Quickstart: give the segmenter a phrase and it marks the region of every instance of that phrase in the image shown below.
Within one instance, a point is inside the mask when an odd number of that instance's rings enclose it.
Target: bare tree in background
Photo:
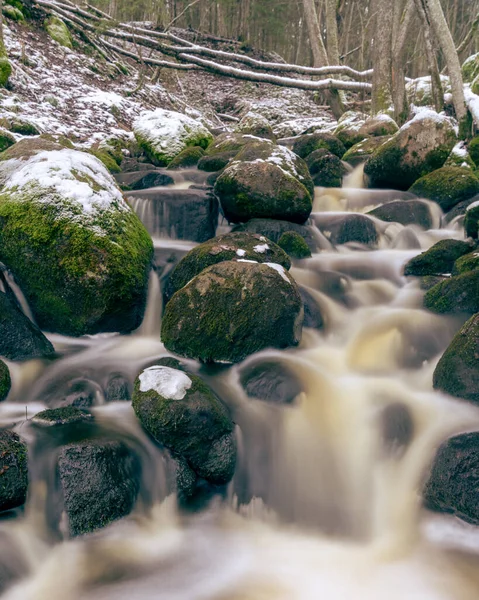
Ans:
[[[391,5],[390,0],[375,0],[375,7],[376,21],[373,48],[373,64],[374,72],[373,76],[372,101],[371,113],[375,114],[388,109],[392,106],[392,46],[393,12]]]

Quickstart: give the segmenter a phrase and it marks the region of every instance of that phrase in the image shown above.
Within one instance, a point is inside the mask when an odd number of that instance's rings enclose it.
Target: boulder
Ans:
[[[192,167],[196,166],[201,158],[204,156],[204,150],[199,146],[192,146],[186,148],[181,152],[169,163],[167,168],[170,170]]]
[[[10,372],[7,365],[0,359],[0,402],[6,399],[10,390],[11,386],[11,381]]]
[[[303,307],[298,288],[294,280],[282,266],[272,263],[260,264],[252,261],[238,262],[227,261],[212,266],[203,271],[173,296],[167,305],[162,323],[161,338],[166,348],[174,353],[206,362],[217,362],[232,363],[239,362],[251,354],[268,347],[283,348],[297,345],[301,338],[301,329],[303,318]]]
[[[479,53],[476,53],[465,60],[462,66],[462,73],[463,79],[465,83],[472,83],[479,74]]]
[[[314,192],[314,186],[305,163],[286,148],[262,142],[247,145],[237,155],[216,181],[214,190],[219,199],[225,216],[229,222],[240,223],[255,218],[271,218],[303,223],[307,220],[312,209],[312,196]]]
[[[304,306],[304,316],[303,327],[317,329],[322,329],[325,323],[322,310],[317,300],[308,290],[305,286],[299,286],[301,298]]]
[[[385,136],[383,137],[375,137],[367,138],[352,146],[343,156],[342,160],[354,166],[356,166],[368,160],[376,150],[378,148],[391,139],[391,136]]]
[[[205,157],[222,156],[227,156],[232,160],[244,146],[256,142],[266,142],[263,138],[249,134],[228,132],[219,135],[207,148]]]
[[[453,396],[465,399],[475,403],[479,403],[479,314],[475,314],[466,323],[455,336],[437,364],[433,377],[433,387]]]
[[[387,142],[376,149],[365,165],[365,173],[368,178],[370,188],[392,188],[406,191],[419,178],[443,166],[457,140],[455,131],[450,119],[431,110],[422,109],[412,120],[408,122]]]
[[[476,136],[469,142],[468,147],[468,151],[470,156],[476,167],[479,167],[479,136]]]
[[[236,460],[236,442],[234,434],[234,426],[228,410],[203,381],[198,376],[168,367],[155,365],[146,369],[140,373],[135,382],[132,402],[135,413],[143,427],[157,442],[185,461],[198,476],[215,485],[222,485],[228,483],[234,475]]]
[[[433,312],[441,314],[448,313],[466,313],[473,314],[479,311],[479,271],[473,270],[447,279],[431,288],[424,296],[424,306]]]
[[[28,484],[28,469],[27,446],[15,432],[8,430],[4,430],[0,432],[0,512],[21,506],[25,503]]]
[[[441,208],[445,212],[451,210],[454,206],[479,194],[479,179],[471,172],[459,167],[443,167],[418,179],[411,187],[409,191],[420,197],[435,201]]]
[[[73,48],[71,35],[67,26],[61,19],[56,16],[50,16],[46,22],[45,26],[48,33],[52,39],[60,45],[71,49]]]
[[[63,498],[64,510],[67,516],[70,535],[76,536],[92,532],[106,526],[130,513],[135,505],[140,487],[141,473],[141,463],[138,456],[122,441],[100,438],[72,443],[61,447],[58,456],[58,476]]]
[[[0,129],[0,152],[4,151],[8,148],[12,146],[16,143],[16,140],[14,136],[7,131],[2,129]]]
[[[243,231],[263,235],[277,244],[282,235],[287,232],[296,232],[303,238],[311,251],[314,252],[317,250],[317,244],[310,228],[283,220],[265,219],[253,219],[245,223],[234,227],[233,231]]]
[[[268,120],[263,116],[249,111],[241,120],[236,127],[236,133],[249,134],[255,136],[272,140],[276,140],[271,126]]]
[[[106,384],[105,391],[105,402],[124,401],[129,401],[131,398],[130,384],[127,378],[123,375],[119,373],[112,373],[110,376]]]
[[[345,167],[340,158],[325,149],[317,149],[307,157],[306,161],[315,186],[328,187],[341,187],[343,178],[346,172]]]
[[[50,427],[76,424],[86,422],[91,422],[93,419],[93,415],[85,410],[81,410],[73,406],[66,406],[53,409],[46,409],[34,415],[31,422],[35,425],[43,427]]]
[[[454,264],[452,271],[452,275],[459,275],[459,274],[475,270],[479,268],[479,252],[475,251],[465,255],[459,258]]]
[[[424,106],[434,107],[435,102],[433,96],[431,80],[431,76],[425,76],[412,79],[406,83],[406,93],[408,105],[413,104],[418,107],[426,107]],[[451,87],[449,77],[442,75],[440,76],[444,94],[445,93],[451,93]]]
[[[428,203],[421,200],[396,200],[382,205],[366,213],[383,221],[400,223],[405,226],[413,224],[421,227],[427,230],[433,226],[433,217]]]
[[[134,191],[143,190],[156,187],[168,186],[174,184],[174,179],[170,175],[158,170],[146,170],[144,171],[121,173],[115,177],[116,181],[125,189]]]
[[[360,131],[367,118],[367,114],[360,113],[353,111],[347,111],[339,118],[337,126],[333,133],[343,144],[347,150],[358,143],[365,139],[369,135],[363,135]]]
[[[365,215],[358,213],[346,213],[329,215],[328,213],[321,214],[315,213],[314,217],[316,225],[333,244],[338,245],[354,242],[370,246],[375,246],[379,239],[378,231],[373,219]]]
[[[55,353],[52,345],[37,326],[22,312],[13,299],[0,291],[0,355],[12,361],[22,361],[51,356]]]
[[[476,166],[470,155],[469,151],[464,142],[461,141],[456,144],[452,150],[449,156],[444,165],[446,167],[457,167],[475,170]]]
[[[299,156],[304,159],[317,149],[325,148],[338,157],[342,158],[346,151],[344,144],[334,135],[326,132],[315,132],[317,133],[303,135],[299,137],[293,146],[293,151]]]
[[[359,134],[363,136],[363,138],[370,137],[378,137],[391,136],[398,132],[399,128],[395,121],[387,114],[378,114],[367,119],[363,124],[359,130]]]
[[[165,298],[169,300],[175,292],[182,288],[197,275],[211,265],[226,261],[242,259],[255,261],[259,263],[276,263],[281,265],[286,269],[290,268],[291,262],[287,254],[273,242],[258,234],[236,232],[221,235],[199,245],[189,252],[185,256],[176,266],[171,273],[164,287]]]
[[[431,470],[423,491],[424,502],[427,509],[439,512],[452,514],[471,524],[478,525],[479,521],[478,475],[479,471],[479,432],[474,432],[457,435],[447,440],[440,447],[434,459]]]
[[[303,390],[303,383],[288,366],[288,362],[282,361],[275,362],[261,360],[249,364],[241,369],[239,376],[240,382],[248,397],[276,404],[284,405],[293,404],[295,399]]]
[[[13,273],[26,298],[39,326],[43,329],[68,335],[79,335],[110,331],[129,332],[140,325],[144,312],[153,248],[151,240],[145,228],[126,202],[111,176],[99,160],[86,153],[67,149],[43,150],[45,146],[58,148],[55,143],[32,139],[11,147],[0,156],[2,188],[0,199],[0,258]]]
[[[183,114],[158,108],[156,110],[143,112],[133,123],[133,130],[137,140],[152,163],[161,166],[166,166],[181,152],[188,146],[198,146],[206,150],[213,138],[207,128],[200,122]]]
[[[302,259],[311,257],[311,251],[303,236],[293,230],[282,234],[278,241],[278,246],[284,250],[288,255],[295,259]]]
[[[445,239],[438,242],[426,251],[410,259],[405,266],[404,273],[407,276],[437,276],[451,273],[455,263],[458,258],[471,252],[472,246],[470,243],[458,240],[450,239]]]
[[[214,173],[222,170],[229,164],[232,159],[231,152],[225,152],[216,154],[204,156],[199,160],[198,165],[198,169],[207,172]]]
[[[474,239],[478,239],[479,221],[479,201],[473,198],[474,201],[472,202],[466,207],[464,219],[464,227],[466,236],[471,237]]]

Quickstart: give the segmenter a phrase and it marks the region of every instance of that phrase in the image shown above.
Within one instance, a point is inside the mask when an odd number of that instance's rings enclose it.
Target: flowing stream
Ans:
[[[457,318],[437,316],[423,310],[420,285],[401,276],[404,262],[444,237],[462,237],[460,227],[440,228],[441,215],[435,211],[436,228],[426,232],[415,227],[376,222],[381,236],[376,250],[352,244],[333,249],[326,236],[314,230],[323,250],[307,260],[296,262],[291,272],[319,306],[324,323],[323,330],[304,329],[301,347],[286,351],[264,351],[233,367],[212,369],[189,361],[230,408],[237,426],[239,453],[235,478],[229,485],[226,498],[214,500],[208,508],[192,515],[179,512],[172,492],[170,459],[154,446],[139,427],[129,402],[105,402],[105,389],[110,376],[120,375],[131,383],[142,368],[167,353],[159,339],[162,303],[159,273],[152,270],[147,310],[142,326],[130,336],[104,335],[74,339],[50,335],[60,358],[11,365],[13,387],[8,401],[0,405],[0,425],[14,427],[31,442],[29,498],[24,512],[8,513],[0,523],[0,567],[21,577],[3,596],[8,600],[300,600],[477,600],[479,593],[479,531],[456,520],[427,513],[421,506],[420,489],[439,443],[452,434],[479,428],[479,410],[470,404],[452,400],[431,389],[434,366],[461,323]],[[90,400],[98,428],[134,448],[142,462],[142,484],[136,507],[130,516],[93,535],[69,540],[51,524],[49,503],[54,495],[54,444],[36,439],[29,418],[43,408],[60,406],[79,382]],[[357,190],[357,170],[342,190],[317,189],[311,224],[344,212],[362,212],[389,199],[406,197],[398,192]],[[241,380],[249,369],[272,364],[296,384],[294,401],[284,404],[247,397]],[[169,239],[156,241],[157,253],[185,253],[193,244]]]

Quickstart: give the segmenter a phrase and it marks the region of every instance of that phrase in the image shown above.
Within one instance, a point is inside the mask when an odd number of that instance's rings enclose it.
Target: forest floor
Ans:
[[[329,112],[315,103],[313,94],[309,92],[279,88],[269,85],[238,81],[199,71],[181,72],[163,68],[157,84],[152,84],[146,76],[144,85],[139,86],[140,74],[136,66],[130,65],[131,75],[125,75],[103,59],[86,53],[84,45],[72,50],[61,46],[52,40],[43,28],[34,22],[22,23],[7,21],[4,29],[5,41],[13,69],[8,88],[0,92],[0,118],[24,119],[34,124],[43,133],[66,136],[79,145],[90,145],[112,135],[129,134],[133,121],[141,111],[158,107],[179,111],[205,120],[210,127],[219,128],[232,124],[227,120],[223,121],[216,113],[240,116],[252,108],[266,116],[276,128],[279,137],[290,134],[287,121],[305,119],[300,128],[306,129],[311,124],[323,123],[326,129],[335,127],[334,118]]]

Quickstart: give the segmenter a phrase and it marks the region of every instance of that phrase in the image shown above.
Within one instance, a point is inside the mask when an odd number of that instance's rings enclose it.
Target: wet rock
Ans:
[[[48,141],[31,139],[19,151],[16,144],[2,154],[3,191],[0,206],[0,258],[12,272],[23,292],[40,328],[67,335],[76,336],[114,331],[127,332],[138,327],[143,318],[153,246],[147,231],[125,201],[111,176],[100,161],[87,153],[66,149],[39,152]]]
[[[432,276],[422,276],[419,281],[420,289],[427,291],[439,283],[445,281],[448,277],[440,276],[436,276],[430,275]]]
[[[277,244],[283,234],[289,232],[294,232],[299,234],[305,241],[312,253],[315,252],[318,247],[311,231],[308,227],[282,220],[264,219],[253,219],[245,223],[234,227],[233,231],[244,231],[263,235]]]
[[[455,261],[462,256],[469,253],[473,247],[470,243],[458,240],[446,239],[438,242],[426,251],[413,258],[405,265],[404,272],[405,276],[432,276],[448,274],[452,272]]]
[[[129,382],[127,378],[121,374],[117,373],[110,376],[105,388],[105,402],[124,401],[129,401],[131,398],[130,386]]]
[[[374,221],[365,215],[357,213],[349,214],[345,214],[329,216],[328,214],[322,215],[314,214],[316,224],[325,235],[333,244],[338,245],[354,242],[366,245],[373,246],[377,244],[379,237]]]
[[[440,314],[455,313],[467,313],[471,314],[479,312],[479,270],[474,270],[449,278],[430,289],[426,294],[424,298],[424,306],[433,312]]]
[[[213,173],[214,172],[220,171],[226,167],[232,159],[231,154],[232,153],[226,152],[225,153],[221,153],[210,156],[205,156],[200,159],[198,163],[198,169],[204,171]]]
[[[414,422],[412,414],[406,405],[400,402],[395,402],[388,405],[382,410],[380,423],[384,445],[387,452],[392,453],[402,452],[412,442],[414,435]]]
[[[190,146],[198,146],[206,150],[213,138],[209,131],[198,121],[180,113],[158,108],[156,110],[143,112],[133,123],[133,131],[138,142],[152,163],[159,166],[167,166],[181,151]]]
[[[38,413],[32,418],[32,423],[39,426],[49,427],[54,426],[70,425],[82,422],[91,422],[93,418],[92,414],[88,412],[72,406],[67,406],[58,408],[45,410]]]
[[[262,138],[269,139],[275,141],[276,139],[269,121],[264,116],[249,111],[241,120],[236,127],[236,132],[243,134],[248,134]]]
[[[366,120],[367,115],[353,111],[347,111],[339,118],[337,126],[333,133],[343,144],[346,149],[350,148],[363,140],[368,135],[363,135],[360,131]]]
[[[26,498],[28,483],[28,469],[27,446],[15,432],[8,430],[4,430],[0,432],[0,511],[6,510],[18,507],[24,504]]]
[[[161,338],[167,349],[177,354],[207,362],[239,362],[251,354],[267,347],[284,348],[297,345],[300,341],[303,316],[302,302],[296,283],[282,266],[270,263],[266,264],[227,261],[212,266],[203,271],[174,295],[167,305],[162,324]]]
[[[457,140],[453,125],[447,118],[438,114],[431,110],[422,109],[412,120],[408,122],[387,142],[376,149],[365,165],[365,174],[368,178],[369,187],[376,188],[392,188],[406,191],[419,178],[443,166]]]
[[[96,439],[70,444],[62,447],[58,456],[58,474],[64,502],[64,509],[68,518],[70,534],[76,536],[95,531],[129,514],[134,506],[139,492],[141,475],[141,464],[138,457],[121,441],[102,439]]]
[[[368,118],[364,123],[359,130],[359,134],[363,135],[363,137],[381,137],[393,135],[398,132],[399,128],[394,120],[389,116],[385,114],[380,114]]]
[[[218,219],[218,201],[208,190],[204,189],[166,189],[145,190],[125,193],[135,212],[140,215],[149,233],[154,237],[165,237],[181,240],[189,240],[201,243],[215,236]]]
[[[342,158],[346,151],[344,144],[335,136],[332,134],[324,132],[317,132],[312,134],[303,135],[299,137],[293,146],[293,151],[299,156],[304,159],[317,149],[324,148],[328,150],[339,158]]]
[[[391,136],[385,136],[383,137],[375,137],[367,138],[357,143],[349,148],[342,158],[342,160],[353,166],[356,166],[367,161],[379,147],[391,139]]]
[[[196,166],[201,158],[204,156],[204,149],[198,146],[192,146],[185,149],[181,152],[169,163],[167,168],[170,170],[191,167]]]
[[[298,233],[294,231],[290,231],[282,234],[278,241],[278,246],[284,250],[288,255],[295,259],[302,259],[311,257],[311,250],[303,237]]]
[[[367,214],[387,222],[396,222],[406,226],[412,224],[417,225],[427,230],[433,226],[433,219],[429,205],[425,202],[420,200],[397,200],[382,205],[368,212]]]
[[[0,355],[10,360],[17,361],[28,360],[53,355],[54,349],[52,345],[36,325],[33,324],[9,297],[5,294],[0,292]]]
[[[453,514],[467,522],[475,525],[479,524],[479,504],[478,500],[479,474],[479,432],[473,432],[455,436],[449,439],[441,445],[434,459],[430,474],[423,491],[424,501],[426,508],[437,512]]]
[[[225,216],[229,222],[242,223],[254,218],[267,218],[287,220],[304,224],[311,211],[314,186],[306,164],[288,149],[263,141],[246,145],[217,179],[214,187],[215,193],[219,199]]]
[[[116,179],[118,183],[131,190],[142,190],[150,188],[171,185],[174,183],[174,179],[170,175],[158,170],[144,170],[142,171],[122,173],[116,176]]]
[[[303,326],[316,329],[322,329],[324,325],[324,322],[321,309],[318,303],[312,294],[303,286],[299,286],[301,298],[304,306],[304,317]]]
[[[164,296],[168,301],[175,292],[182,288],[197,275],[211,265],[226,261],[242,259],[255,261],[259,263],[277,263],[289,270],[291,262],[287,254],[278,246],[263,236],[256,234],[237,232],[222,235],[207,241],[191,250],[175,267],[168,278],[164,290]]]
[[[479,314],[470,318],[455,336],[438,363],[434,372],[433,381],[434,388],[453,396],[466,399],[479,404],[479,366],[478,362],[479,350]]]
[[[315,186],[328,187],[341,187],[343,177],[346,172],[345,167],[340,159],[335,155],[324,149],[316,150],[307,157],[306,162],[310,171]]]
[[[467,236],[477,240],[478,239],[479,221],[479,202],[474,201],[466,208],[464,220],[464,227],[466,235]]]
[[[446,212],[450,210],[456,205],[475,196],[479,193],[479,179],[471,172],[459,167],[443,167],[417,180],[409,191],[420,197],[426,198],[434,201]]]
[[[0,402],[6,399],[10,390],[11,386],[11,379],[9,370],[6,364],[0,359]]]
[[[303,390],[303,386],[300,380],[288,366],[286,362],[261,361],[250,364],[240,370],[240,381],[247,395],[252,398],[276,404],[292,404],[296,398]]]
[[[136,414],[145,430],[160,444],[165,446],[175,455],[181,457],[198,476],[212,483],[220,485],[228,483],[233,476],[236,462],[236,443],[233,430],[234,426],[227,409],[200,378],[192,374],[162,366],[154,366],[146,369],[139,375],[135,382],[132,402]]]

